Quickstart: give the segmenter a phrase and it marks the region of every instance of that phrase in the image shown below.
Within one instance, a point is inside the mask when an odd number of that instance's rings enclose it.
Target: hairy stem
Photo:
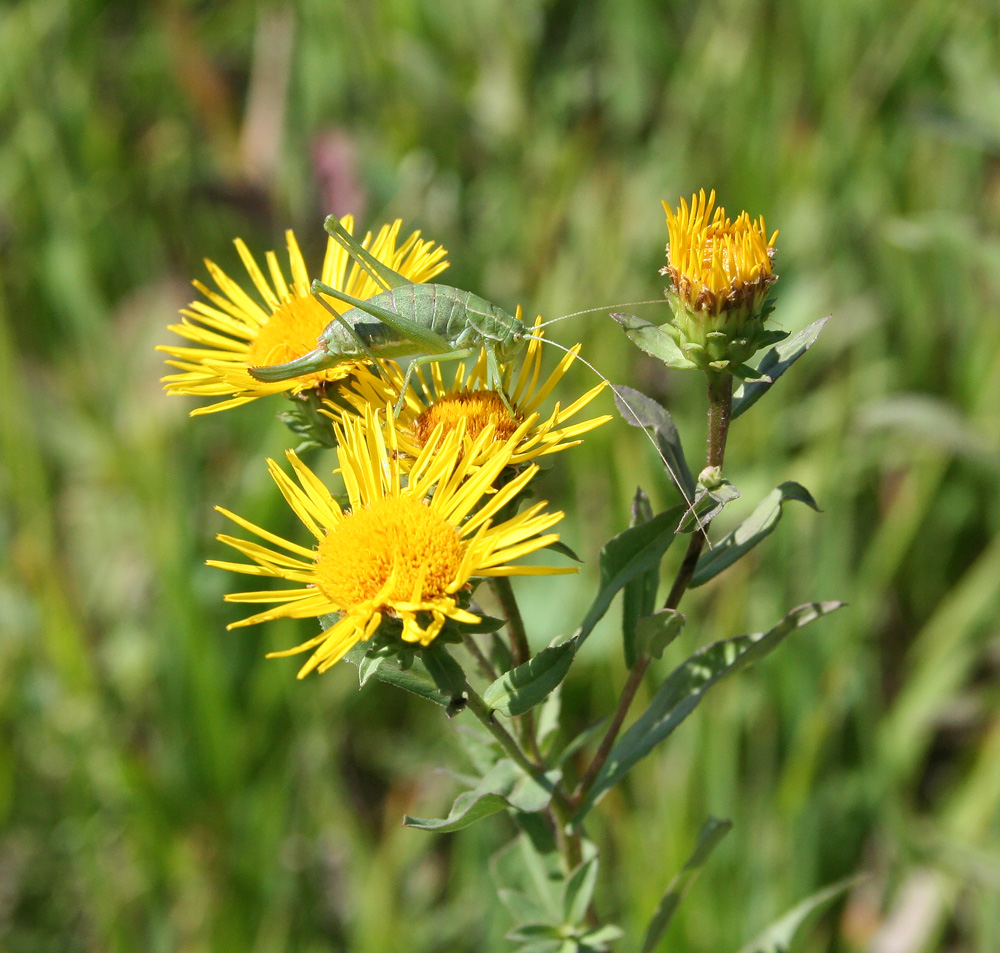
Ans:
[[[493,717],[492,713],[482,698],[466,680],[465,691],[467,698],[467,707],[484,726],[492,734],[506,754],[528,774],[533,777],[539,777],[543,772],[543,766],[531,760],[511,734]]]
[[[469,634],[462,635],[463,644],[474,660],[479,668],[483,676],[491,681],[495,681],[498,675],[489,659],[481,649],[473,636]]]
[[[541,781],[545,765],[533,761],[524,751],[513,736],[495,719],[483,699],[466,681],[465,690],[468,708],[500,744],[505,753],[529,775]],[[569,823],[573,809],[564,791],[557,784],[553,789],[551,802],[545,813],[554,830],[557,844],[567,872],[579,864],[582,859],[582,836],[579,830],[570,830]]]
[[[575,808],[580,805],[595,782],[610,753],[651,660],[649,656],[641,656],[635,663],[623,688],[612,719],[595,755],[570,799]],[[708,375],[709,410],[708,415],[707,465],[719,467],[723,464],[732,408],[732,376],[724,372],[713,372]],[[691,534],[687,550],[672,585],[664,607],[671,609],[677,608],[692,579],[700,554],[707,540],[707,522],[703,524]]]
[[[531,653],[522,616],[509,577],[494,577],[489,580],[490,588],[498,599],[507,625],[514,668],[530,660]],[[533,711],[530,710],[517,718],[515,722],[522,746],[528,750],[537,761],[542,761],[538,745]]]

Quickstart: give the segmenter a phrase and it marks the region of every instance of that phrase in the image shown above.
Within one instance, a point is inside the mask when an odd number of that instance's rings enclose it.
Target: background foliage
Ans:
[[[549,317],[598,304],[658,296],[665,230],[659,204],[704,186],[780,228],[778,323],[792,331],[832,311],[821,342],[732,433],[726,472],[747,499],[725,513],[733,521],[782,478],[805,482],[826,512],[791,511],[766,547],[690,600],[705,624],[689,628],[661,668],[710,639],[764,628],[804,598],[846,598],[851,606],[792,640],[772,659],[729,683],[609,799],[596,835],[614,848],[597,904],[620,910],[634,937],[709,812],[735,821],[662,945],[674,952],[734,950],[783,910],[824,883],[862,868],[873,873],[810,934],[807,951],[990,953],[1000,948],[1000,542],[995,488],[1000,457],[1000,14],[991,0],[673,0],[388,0],[367,4],[302,0],[296,5],[26,0],[0,10],[0,553],[0,945],[12,951],[499,951],[507,921],[492,901],[482,862],[502,838],[490,824],[438,838],[398,827],[402,813],[433,815],[446,805],[458,745],[441,712],[379,685],[359,693],[349,666],[297,685],[294,662],[264,662],[266,649],[292,644],[302,629],[287,623],[226,634],[225,574],[206,568],[222,503],[280,530],[294,526],[262,466],[287,443],[272,401],[189,422],[193,402],[161,395],[158,343],[208,256],[236,274],[235,235],[258,251],[281,246],[289,224],[317,263],[323,213],[355,211],[371,224],[399,215],[451,249],[450,282]],[[558,461],[544,492],[571,513],[566,540],[592,563],[554,599],[527,596],[537,646],[579,621],[600,542],[622,527],[637,482],[665,506],[669,490],[641,436],[616,422]],[[579,340],[603,373],[657,395],[689,435],[701,433],[704,405],[696,375],[663,376],[600,314],[553,328],[564,344]],[[611,625],[567,686],[565,703],[576,726],[612,706],[623,672]]]

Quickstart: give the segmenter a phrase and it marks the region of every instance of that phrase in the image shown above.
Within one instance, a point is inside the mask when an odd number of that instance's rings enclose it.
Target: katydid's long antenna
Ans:
[[[626,407],[636,420],[640,420],[638,413],[613,384],[593,365],[571,349],[549,339],[532,334],[525,337],[533,338],[541,343],[551,345],[569,354],[575,354],[575,358],[594,373],[610,387],[618,400]],[[700,531],[704,534],[705,528],[695,510],[695,502],[689,498],[678,476],[658,445],[645,427],[641,427],[660,459],[687,506],[689,511],[694,517]]]
[[[613,309],[652,304],[659,304],[666,303],[666,299],[660,298],[641,301],[629,302],[606,306],[595,307],[563,315],[534,326],[540,328],[556,323],[565,319],[580,315],[602,311],[609,311]]]

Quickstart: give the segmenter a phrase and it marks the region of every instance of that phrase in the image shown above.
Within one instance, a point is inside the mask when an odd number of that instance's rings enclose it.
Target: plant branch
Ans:
[[[504,752],[527,773],[533,777],[539,777],[543,772],[543,766],[532,761],[514,738],[495,718],[483,699],[466,680],[465,691],[467,698],[467,706],[475,716],[494,737],[499,743]]]
[[[503,615],[506,620],[511,649],[513,668],[530,660],[531,653],[522,616],[509,577],[494,577],[489,580],[490,588],[498,599]],[[515,720],[521,743],[538,762],[542,761],[536,735],[534,713],[529,710]]]
[[[592,760],[570,800],[575,809],[580,805],[595,782],[611,751],[651,660],[648,655],[637,659],[622,690],[619,701],[608,728]],[[707,465],[721,468],[724,458],[732,407],[732,376],[724,372],[713,372],[708,375],[709,410],[708,415]],[[708,523],[703,523],[691,535],[687,549],[664,606],[669,609],[677,608],[692,579],[702,550],[707,540]]]
[[[481,649],[472,635],[468,634],[464,634],[462,638],[464,646],[476,663],[484,677],[494,682],[498,677],[497,673],[489,659]]]

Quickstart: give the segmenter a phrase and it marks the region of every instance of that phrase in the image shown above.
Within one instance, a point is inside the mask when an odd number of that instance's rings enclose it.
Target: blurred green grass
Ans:
[[[225,574],[207,569],[221,503],[277,529],[293,527],[262,466],[288,442],[270,403],[190,421],[192,403],[160,394],[158,344],[208,256],[238,274],[232,238],[240,234],[256,252],[281,247],[289,225],[316,262],[324,213],[357,211],[369,224],[398,216],[451,249],[450,282],[549,317],[602,303],[656,297],[665,231],[659,204],[706,186],[780,230],[777,322],[791,331],[833,312],[821,342],[733,432],[728,473],[750,503],[786,477],[804,481],[826,512],[789,512],[767,547],[691,600],[704,622],[676,650],[763,626],[806,598],[847,598],[851,607],[793,640],[773,659],[728,684],[604,805],[595,835],[608,846],[600,905],[638,932],[708,812],[734,819],[735,828],[696,885],[663,946],[677,952],[736,949],[773,917],[822,884],[861,868],[874,874],[812,932],[807,951],[995,953],[1000,947],[1000,550],[996,493],[1000,443],[1000,12],[987,0],[901,2],[572,0],[399,0],[271,5],[26,0],[0,10],[0,553],[0,947],[14,951],[501,950],[506,920],[491,899],[483,860],[506,836],[499,823],[436,839],[398,827],[401,815],[443,807],[457,748],[451,723],[385,687],[358,691],[350,668],[296,684],[294,663],[262,660],[304,630],[288,623],[226,634]],[[558,460],[544,492],[571,513],[566,539],[592,562],[601,540],[622,527],[637,482],[664,504],[668,489],[640,436],[613,423]],[[693,378],[664,374],[637,356],[607,318],[592,314],[553,329],[564,344],[578,339],[606,375],[645,389],[671,407],[695,457],[704,401]],[[622,675],[614,629],[608,625],[566,687],[569,721],[578,726],[610,708]],[[539,642],[576,624],[592,581],[591,570],[561,585],[559,606],[536,588],[525,595]]]

